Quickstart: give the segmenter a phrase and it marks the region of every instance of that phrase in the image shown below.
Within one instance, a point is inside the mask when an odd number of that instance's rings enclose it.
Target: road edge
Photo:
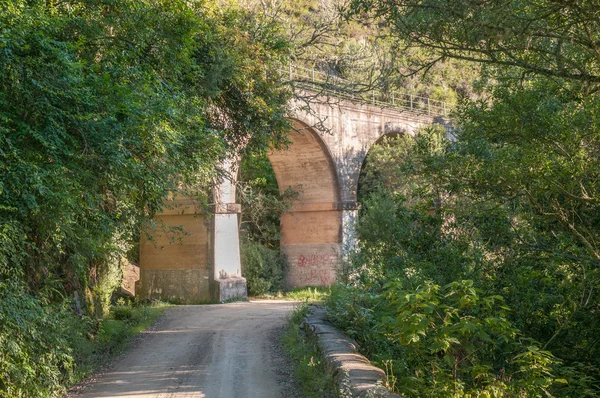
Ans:
[[[315,341],[323,356],[327,370],[332,376],[337,386],[341,396],[360,397],[403,398],[399,395],[391,392],[383,386],[387,376],[384,371],[372,365],[366,357],[358,353],[357,343],[335,328],[327,319],[326,311],[316,305],[311,305],[300,327],[309,339]]]

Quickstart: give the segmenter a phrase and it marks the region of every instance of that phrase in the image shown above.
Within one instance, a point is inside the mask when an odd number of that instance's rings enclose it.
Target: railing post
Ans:
[[[372,102],[374,106],[375,103],[375,92],[373,88],[372,93]]]
[[[427,101],[428,111],[428,115],[432,114],[431,113],[430,106],[430,100],[428,96]]]
[[[314,84],[315,80],[315,71],[316,70],[312,69],[312,81]]]
[[[392,105],[395,105],[394,91],[392,89]]]
[[[410,109],[413,110],[413,94],[410,94]]]

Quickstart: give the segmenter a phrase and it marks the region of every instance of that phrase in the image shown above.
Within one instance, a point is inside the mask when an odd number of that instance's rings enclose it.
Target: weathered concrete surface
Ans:
[[[238,276],[231,276],[228,278],[218,279],[213,283],[217,286],[214,288],[218,289],[218,294],[214,297],[219,297],[219,301],[224,302],[234,299],[242,297],[247,297],[247,286],[246,279]]]
[[[356,343],[332,326],[326,319],[325,311],[313,305],[303,324],[304,329],[308,337],[316,340],[324,357],[328,371],[332,373],[335,381],[341,391],[350,392],[352,397],[364,397],[403,398],[399,395],[394,394],[380,385],[385,379],[386,375],[382,370],[374,366],[363,356],[358,353]]]
[[[145,298],[153,298],[191,304],[217,301],[211,296],[210,283],[213,278],[212,268],[211,233],[211,224],[201,209],[193,199],[181,195],[166,199],[164,209],[156,216],[155,223],[142,234],[140,245],[140,271],[139,280],[135,286],[136,295]]]
[[[286,285],[291,288],[306,286],[327,286],[331,284],[335,281],[340,255],[340,245],[336,243],[327,243],[323,244],[295,244],[281,245],[281,252],[288,258],[289,268],[286,273]]]
[[[212,280],[212,274],[209,269],[167,270],[140,269],[140,278],[136,283],[136,293],[139,297],[164,300],[176,303],[187,304],[196,304],[213,302],[217,301],[211,293],[210,284]]]
[[[106,371],[72,390],[66,397],[73,398],[93,398],[108,397],[131,398],[244,398],[299,398],[291,367],[281,349],[278,339],[286,322],[286,318],[294,303],[279,301],[258,301],[204,306],[180,306],[169,309],[157,324],[129,349]]]

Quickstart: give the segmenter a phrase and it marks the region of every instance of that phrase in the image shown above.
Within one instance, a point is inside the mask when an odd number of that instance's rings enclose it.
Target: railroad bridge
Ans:
[[[427,99],[393,93],[385,95],[372,91],[366,96],[348,95],[329,89],[323,90],[331,81],[331,77],[296,69],[289,72],[300,89],[315,91],[315,86],[319,87],[318,95],[310,102],[310,107],[297,105],[290,118],[293,128],[289,134],[290,145],[286,149],[272,151],[268,156],[274,170],[280,192],[300,186],[300,193],[289,211],[281,217],[281,250],[290,264],[286,274],[287,287],[320,286],[334,283],[339,262],[355,244],[354,225],[357,215],[357,191],[360,171],[370,147],[384,136],[390,134],[415,134],[420,126],[436,123],[445,124],[445,104]],[[136,295],[143,297],[167,299],[185,303],[220,301],[247,295],[245,280],[241,273],[239,241],[239,220],[241,207],[236,201],[234,181],[224,180],[215,190],[215,207],[209,214],[197,206],[192,199],[178,196],[167,199],[165,207],[157,216],[157,227],[150,232],[152,239],[143,236],[140,245],[140,279],[136,284]],[[174,242],[165,231],[165,227],[183,227],[186,235]],[[237,175],[235,161],[228,165],[232,176]]]

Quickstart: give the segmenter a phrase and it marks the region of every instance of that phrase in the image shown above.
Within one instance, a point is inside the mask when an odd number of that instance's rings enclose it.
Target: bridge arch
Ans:
[[[268,153],[277,179],[280,192],[301,185],[300,197],[294,202],[290,212],[283,215],[281,222],[281,249],[290,263],[286,282],[289,287],[312,285],[328,285],[334,281],[339,260],[350,252],[355,243],[354,226],[358,216],[357,193],[360,170],[368,151],[382,136],[396,132],[414,135],[420,125],[435,123],[437,116],[419,113],[412,109],[397,109],[345,99],[334,101],[329,97],[320,97],[322,101],[310,104],[310,111],[301,103],[295,104],[289,147]],[[140,245],[140,281],[136,285],[136,293],[143,297],[165,298],[190,303],[202,301],[221,301],[246,295],[245,280],[240,274],[238,221],[241,208],[235,201],[235,187],[233,181],[223,181],[216,188],[214,212],[207,214],[190,198],[184,198],[177,195],[165,202],[165,208],[156,217],[167,226],[183,226],[188,233],[179,241],[172,244],[168,235],[153,227],[149,232],[153,239],[142,238]],[[321,134],[310,126],[324,126],[330,132]],[[230,167],[232,177],[236,174],[236,166],[232,160],[226,167]]]
[[[293,128],[289,135],[290,144],[285,148],[271,151],[268,156],[275,173],[281,194],[289,188],[299,191],[299,195],[289,212],[282,215],[280,249],[289,261],[289,267],[286,274],[286,284],[290,287],[321,285],[328,285],[334,282],[341,251],[342,237],[342,226],[341,195],[336,166],[328,147],[321,137],[312,127],[297,119],[291,119]]]
[[[405,130],[399,129],[381,135],[377,138],[373,140],[365,150],[364,155],[360,160],[360,168],[358,177],[355,183],[356,188],[356,199],[359,203],[364,197],[365,191],[367,187],[363,186],[366,182],[368,186],[368,181],[365,181],[365,173],[369,160],[369,156],[375,148],[383,144],[386,140],[390,139],[393,140],[402,136],[415,138],[415,132],[409,132]]]

